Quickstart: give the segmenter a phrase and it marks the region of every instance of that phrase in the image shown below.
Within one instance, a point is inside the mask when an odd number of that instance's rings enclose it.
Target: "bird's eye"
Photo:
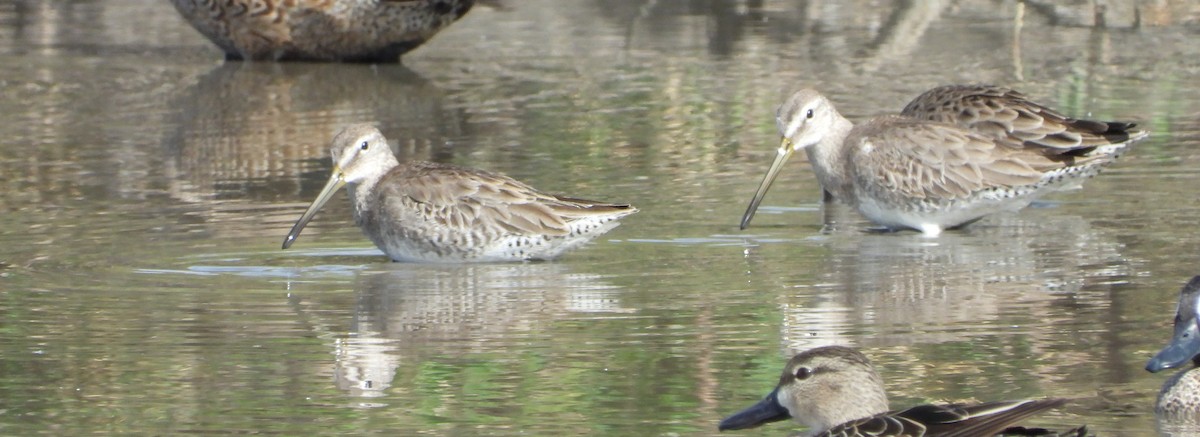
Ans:
[[[369,145],[369,144],[367,141],[363,141],[360,146],[360,149],[365,151],[366,150],[368,149]]]
[[[814,115],[814,113],[812,109],[808,109],[806,113],[806,118],[808,119],[812,119]]]
[[[795,370],[795,375],[796,379],[801,380],[807,379],[813,373],[810,369],[806,367],[801,367]]]

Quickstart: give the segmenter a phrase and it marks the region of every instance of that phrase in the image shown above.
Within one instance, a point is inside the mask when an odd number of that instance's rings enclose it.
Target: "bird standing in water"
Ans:
[[[399,163],[379,130],[368,124],[347,126],[336,134],[331,145],[333,172],[325,186],[285,238],[283,248],[288,248],[319,209],[344,185],[348,185],[355,222],[376,245],[395,261],[466,262],[515,261],[552,259],[616,227],[620,218],[638,212],[632,205],[600,202],[547,194],[506,176],[481,170],[428,162]]]
[[[934,237],[945,229],[957,228],[999,211],[1021,209],[1045,193],[1078,187],[1083,179],[1097,174],[1130,144],[1149,135],[1131,123],[1078,120],[1064,116],[1007,88],[983,85],[953,85],[932,89],[913,100],[901,114],[874,118],[856,126],[840,115],[829,100],[810,88],[796,92],[778,109],[776,121],[782,140],[775,159],[751,201],[740,223],[745,230],[784,163],[797,150],[805,149],[820,184],[828,195],[851,205],[870,220],[891,230],[912,229]]]

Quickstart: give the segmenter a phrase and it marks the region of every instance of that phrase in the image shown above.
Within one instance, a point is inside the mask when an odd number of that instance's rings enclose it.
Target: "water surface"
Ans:
[[[1199,12],[1188,4],[1143,5],[1134,24],[1115,1],[1105,29],[1094,27],[1088,11],[989,1],[887,3],[521,1],[498,8],[479,7],[397,65],[221,63],[219,51],[181,22],[167,1],[132,2],[11,2],[0,7],[0,260],[0,433],[18,435],[241,433],[436,435],[711,435],[719,419],[755,401],[770,389],[784,360],[795,351],[826,344],[861,346],[881,368],[897,408],[913,403],[1060,396],[1078,400],[1033,422],[1044,426],[1084,423],[1103,435],[1147,435],[1157,430],[1151,404],[1165,375],[1147,374],[1143,362],[1167,342],[1177,289],[1200,269],[1200,90]],[[794,88],[817,87],[852,121],[893,111],[930,86],[955,82],[990,82],[1012,86],[1071,115],[1136,121],[1154,133],[1080,191],[1054,195],[1017,214],[1002,214],[932,240],[913,233],[877,234],[845,207],[823,208],[808,164],[790,163],[748,231],[736,227],[778,144],[773,110]],[[328,205],[291,250],[279,251],[281,239],[328,176],[327,140],[340,127],[358,121],[378,124],[402,157],[489,168],[554,192],[634,203],[643,210],[600,240],[555,262],[454,266],[389,263],[353,226],[344,194]],[[783,422],[740,434],[781,436],[795,428]]]

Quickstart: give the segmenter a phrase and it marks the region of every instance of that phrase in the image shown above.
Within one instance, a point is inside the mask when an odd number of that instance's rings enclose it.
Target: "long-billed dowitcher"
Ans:
[[[1034,429],[1010,428],[1014,423],[1065,403],[1065,399],[1051,399],[990,402],[971,405],[923,405],[889,412],[887,396],[880,377],[866,356],[851,347],[828,346],[811,349],[796,355],[787,363],[774,390],[758,403],[721,421],[718,428],[723,431],[751,428],[768,423],[792,418],[809,428],[808,436],[869,436],[878,437],[901,436],[991,436],[1010,430],[1033,434]],[[1046,431],[1035,435],[1061,435],[1086,436],[1086,427],[1079,427],[1061,434]]]
[[[871,221],[893,230],[914,229],[934,237],[944,230],[966,225],[994,212],[1020,209],[1045,193],[1078,187],[1082,179],[1096,174],[1131,143],[1149,135],[1131,123],[1090,121],[1068,118],[1009,89],[982,85],[955,85],[936,88],[917,97],[898,115],[876,117],[856,126],[840,115],[829,100],[812,89],[797,91],[777,111],[776,124],[783,138],[775,159],[746,210],[740,226],[746,228],[784,163],[796,150],[805,149],[820,184],[829,196],[850,204]]]
[[[189,23],[224,51],[227,59],[377,62],[397,62],[401,55],[418,46],[465,14],[474,5],[474,0],[253,0],[172,0],[176,8]]]
[[[348,185],[354,219],[365,234],[392,259],[398,261],[477,262],[552,259],[616,227],[619,219],[638,211],[630,205],[599,202],[546,194],[512,178],[481,170],[428,162],[399,163],[379,130],[368,124],[347,126],[336,134],[331,143],[333,171],[326,185],[284,239],[283,248],[287,249],[318,210],[344,185]]]
[[[1146,363],[1146,371],[1157,372],[1191,363],[1191,367],[1175,374],[1164,383],[1157,399],[1155,407],[1156,413],[1169,419],[1189,419],[1193,422],[1200,421],[1200,362],[1200,276],[1195,276],[1181,290],[1174,320],[1174,334],[1170,343]]]

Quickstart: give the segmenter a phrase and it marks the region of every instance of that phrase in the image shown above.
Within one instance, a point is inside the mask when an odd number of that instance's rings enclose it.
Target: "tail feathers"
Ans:
[[[1102,121],[1078,119],[1067,119],[1065,124],[1081,133],[1085,138],[1085,144],[1089,142],[1086,137],[1090,134],[1095,136],[1097,141],[1103,137],[1103,141],[1109,143],[1120,143],[1134,141],[1141,139],[1148,135],[1146,131],[1134,128],[1138,127],[1137,123],[1110,121]]]
[[[933,425],[929,426],[930,433],[952,437],[985,436],[994,435],[1006,429],[1009,425],[1044,411],[1061,406],[1065,403],[1067,399],[1043,399],[1011,402],[992,402],[969,407],[962,407],[963,417],[955,422],[944,431],[938,430],[939,426]]]
[[[553,196],[561,203],[553,206],[557,213],[565,217],[572,218],[582,218],[602,216],[608,216],[614,218],[620,218],[640,211],[630,204],[615,203],[611,203],[561,196]]]
[[[1004,430],[998,435],[1007,437],[1026,436],[1057,437],[1088,437],[1089,433],[1086,424],[1081,426],[1063,431],[1059,431],[1043,428],[1036,428],[1019,426],[1015,427],[1011,427]]]

